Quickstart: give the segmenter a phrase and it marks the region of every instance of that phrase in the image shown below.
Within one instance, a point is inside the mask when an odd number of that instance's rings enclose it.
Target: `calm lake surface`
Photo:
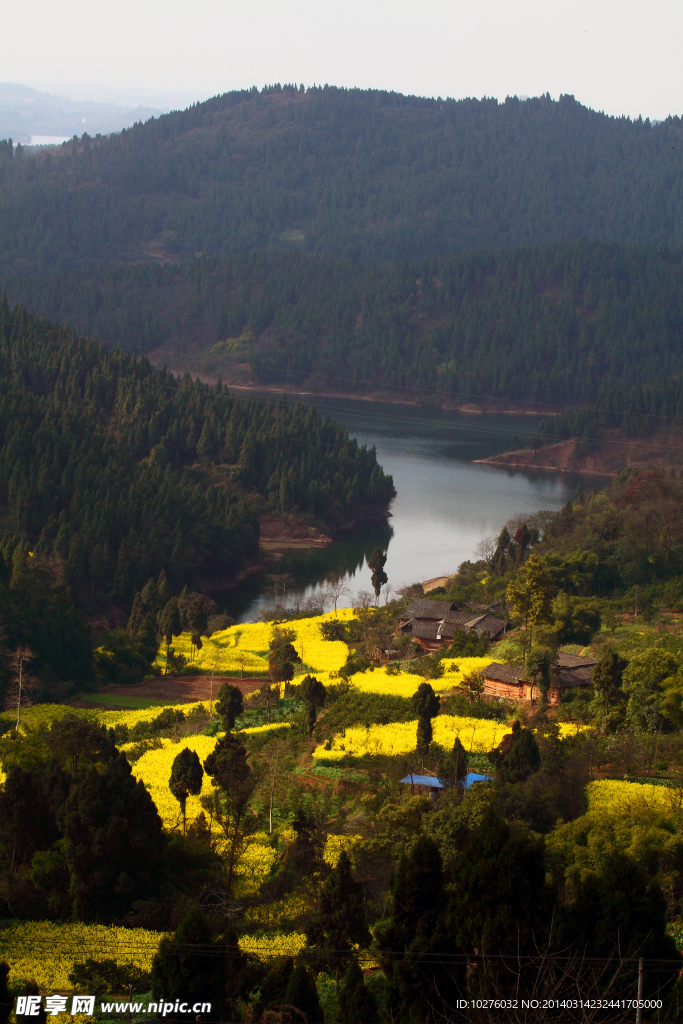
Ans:
[[[387,523],[361,529],[319,552],[289,553],[270,572],[291,573],[295,580],[287,596],[288,607],[317,593],[327,573],[342,566],[348,574],[348,593],[339,600],[339,607],[354,605],[357,591],[371,589],[367,558],[377,544],[384,545],[388,555],[385,571],[395,590],[415,582],[456,571],[460,563],[475,556],[475,547],[482,538],[498,534],[505,522],[516,514],[559,508],[582,486],[585,492],[605,486],[606,478],[573,474],[502,469],[471,463],[511,447],[513,433],[520,437],[534,433],[538,420],[533,416],[492,414],[474,415],[359,400],[303,396],[324,415],[344,423],[361,445],[376,446],[378,461],[392,477],[397,491]],[[264,593],[268,580],[254,577],[234,591],[216,597],[240,621],[252,621],[261,607],[275,600]]]

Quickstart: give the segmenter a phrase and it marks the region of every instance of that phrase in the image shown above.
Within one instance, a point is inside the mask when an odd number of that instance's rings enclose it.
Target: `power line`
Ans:
[[[360,959],[375,961],[385,959],[413,962],[450,963],[470,963],[474,961],[491,961],[531,964],[548,961],[560,963],[575,962],[578,958],[582,963],[603,964],[638,962],[641,954],[637,952],[630,956],[590,956],[570,952],[525,954],[446,952],[432,953],[385,949],[379,950],[370,949],[356,952]],[[268,959],[304,955],[313,959],[328,960],[335,957],[348,957],[351,951],[347,948],[323,948],[303,946],[293,952],[291,943],[282,943],[278,949],[249,949],[250,936],[246,935],[241,937],[245,943],[244,949],[237,944],[180,943],[174,940],[165,946],[165,952],[179,955],[187,953],[212,959],[249,954]],[[22,942],[20,951],[13,959],[23,959],[25,949],[39,952],[48,948],[57,955],[78,953],[84,956],[92,952],[103,952],[102,941],[90,945],[82,940],[61,941],[53,936]],[[124,940],[116,939],[106,942],[107,950],[131,953],[157,951],[160,939],[169,938],[168,933],[160,933],[157,941]],[[648,965],[681,965],[681,958],[648,957]]]

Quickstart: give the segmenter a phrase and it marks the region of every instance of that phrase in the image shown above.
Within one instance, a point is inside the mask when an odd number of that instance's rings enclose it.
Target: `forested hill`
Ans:
[[[20,274],[106,262],[162,257],[229,254],[272,245],[287,245],[367,262],[444,255],[475,248],[513,247],[572,237],[683,246],[683,125],[677,116],[658,124],[606,116],[579,105],[573,97],[494,100],[431,100],[372,90],[276,88],[228,93],[183,111],[161,116],[111,137],[75,140],[56,151],[35,154],[3,144],[0,154],[0,274]]]
[[[378,467],[374,451],[359,448],[340,425],[322,419],[312,408],[238,400],[225,391],[154,369],[148,362],[77,337],[71,332],[2,303],[0,309],[0,543],[5,565],[11,565],[18,552],[29,553],[65,582],[82,609],[117,601],[125,607],[146,581],[164,569],[173,589],[222,582],[258,550],[258,508],[277,514],[297,513],[333,525],[385,508],[394,492],[392,482]]]
[[[683,344],[683,252],[581,241],[513,251],[467,253],[452,257],[369,267],[325,256],[256,251],[246,256],[191,260],[182,264],[119,266],[1,282],[13,301],[23,301],[31,310],[73,324],[77,330],[139,353],[157,349],[157,360],[192,367],[225,379],[248,379],[261,384],[298,384],[317,391],[361,392],[444,401],[514,400],[521,402],[588,404],[618,388],[627,389],[680,373]]]
[[[587,453],[599,445],[601,429],[617,429],[627,439],[637,439],[670,430],[680,437],[683,432],[683,377],[680,372],[676,376],[656,379],[644,385],[628,388],[617,386],[607,390],[593,407],[572,409],[560,415],[541,419],[534,443],[553,443],[571,438],[580,440],[582,451]]]

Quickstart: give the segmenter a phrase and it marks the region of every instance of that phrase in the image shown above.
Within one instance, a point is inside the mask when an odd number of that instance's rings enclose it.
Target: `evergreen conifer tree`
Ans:
[[[227,793],[244,783],[249,776],[250,770],[245,747],[232,735],[228,734],[218,740],[213,750],[204,761],[204,770],[212,779],[213,785]]]
[[[523,826],[513,828],[489,805],[478,824],[470,830],[466,840],[450,866],[451,885],[448,909],[448,927],[454,946],[469,954],[476,949],[481,953],[494,955],[519,951],[532,953],[544,934],[546,903],[544,841]]]
[[[323,883],[321,890],[318,913],[306,932],[308,943],[320,947],[334,964],[337,984],[339,980],[341,961],[349,959],[351,947],[366,945],[371,937],[367,927],[363,885],[353,877],[350,861],[346,852],[342,850],[338,862]]]
[[[285,1005],[293,1006],[305,1013],[309,1024],[324,1024],[324,1017],[314,979],[310,972],[303,963],[298,963],[290,976],[285,995]]]
[[[271,641],[271,652],[269,656],[269,672],[272,683],[287,682],[294,677],[294,666],[299,657],[291,641],[295,638],[295,634],[290,630],[282,630],[275,628]]]
[[[178,999],[189,1002],[211,1002],[213,1016],[221,1018],[226,1008],[226,999],[224,991],[223,966],[210,926],[198,907],[192,906],[171,937],[163,937],[153,961],[151,976],[154,999],[173,1002]]]
[[[595,694],[593,704],[593,710],[606,731],[617,716],[619,704],[625,697],[622,687],[623,673],[629,663],[614,650],[606,650],[599,659],[593,671],[592,681]]]
[[[468,756],[466,751],[458,736],[456,736],[454,742],[452,750],[444,759],[444,763],[439,775],[443,780],[448,782],[451,786],[455,786],[463,781],[467,775],[468,771]]]
[[[225,731],[229,734],[234,727],[235,721],[243,712],[243,696],[241,691],[238,687],[228,683],[223,683],[219,690],[215,706],[218,713],[221,717]]]
[[[298,694],[305,704],[306,723],[307,733],[310,739],[312,735],[317,717],[317,710],[324,705],[326,697],[326,691],[324,686],[319,680],[314,677],[307,675],[302,681],[298,688]]]
[[[187,798],[190,794],[197,795],[201,790],[203,775],[202,765],[196,752],[186,747],[174,758],[171,775],[169,782],[169,788],[174,797],[179,801],[183,819],[183,834],[186,834],[186,804]]]
[[[339,1003],[343,1024],[379,1024],[379,1013],[376,999],[365,984],[363,974],[356,960],[352,960],[342,981],[339,992]]]
[[[537,741],[530,730],[522,727],[518,719],[513,724],[511,736],[505,737],[499,748],[498,759],[498,780],[502,782],[516,783],[525,781],[530,775],[539,770],[541,763],[541,756]]]
[[[422,682],[412,697],[412,703],[418,719],[417,728],[416,751],[424,769],[424,759],[427,755],[432,741],[432,730],[431,719],[438,714],[441,699],[435,693],[430,683]]]
[[[381,547],[376,547],[373,551],[368,559],[368,566],[372,571],[371,582],[375,595],[375,602],[377,605],[382,586],[388,581],[388,577],[384,569],[387,559],[387,555]]]
[[[457,951],[445,926],[446,903],[442,862],[438,847],[433,838],[423,835],[418,838],[408,853],[400,857],[392,882],[393,911],[389,925],[378,930],[378,939],[385,971],[390,981],[391,1012],[394,1018],[406,1022],[439,1020],[442,1014],[447,1020],[458,993],[458,986],[464,982],[464,972],[452,954]]]
[[[95,919],[102,922],[123,916],[135,900],[144,899],[160,884],[165,843],[161,820],[149,793],[142,782],[135,779],[124,753],[119,753],[101,773],[92,768],[70,792],[57,814],[57,821],[64,838],[64,856],[71,878],[70,887],[74,912],[84,920]]]

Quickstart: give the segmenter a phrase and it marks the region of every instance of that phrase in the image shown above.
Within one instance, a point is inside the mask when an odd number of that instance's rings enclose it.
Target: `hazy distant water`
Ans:
[[[504,523],[516,513],[558,508],[574,495],[579,484],[587,491],[604,486],[605,478],[537,471],[515,471],[474,464],[470,461],[508,448],[514,432],[520,437],[535,432],[535,417],[498,415],[469,415],[365,401],[312,397],[308,400],[323,414],[347,424],[350,433],[360,444],[375,445],[379,462],[393,477],[397,493],[388,523],[364,529],[320,552],[285,556],[276,571],[289,572],[296,577],[295,593],[302,597],[313,595],[329,570],[343,565],[349,574],[350,595],[340,601],[340,606],[351,605],[359,589],[371,590],[367,557],[377,543],[387,545],[388,557],[385,569],[394,588],[455,571],[461,562],[472,557],[478,541],[487,535],[497,535]],[[274,600],[262,594],[264,580],[253,580],[238,594],[226,596],[229,610],[243,621],[251,620],[262,604]]]

